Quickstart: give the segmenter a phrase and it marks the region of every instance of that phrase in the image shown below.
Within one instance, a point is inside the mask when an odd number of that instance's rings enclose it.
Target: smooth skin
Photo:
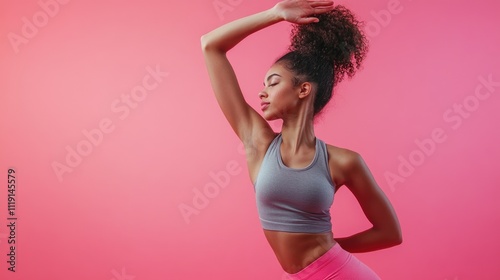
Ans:
[[[279,63],[273,65],[264,77],[264,88],[257,96],[268,106],[263,108],[262,116],[253,109],[245,100],[232,67],[225,54],[247,36],[270,25],[283,21],[300,24],[306,24],[319,21],[310,15],[323,13],[333,9],[333,1],[285,0],[266,10],[228,23],[202,36],[201,44],[209,76],[218,104],[232,128],[245,146],[247,163],[250,178],[254,183],[268,147],[277,134],[271,128],[268,121],[276,119],[283,119],[281,152],[283,163],[290,168],[303,168],[311,163],[315,154],[315,137],[313,123],[313,100],[317,85],[306,81],[294,87],[292,82],[293,74]],[[400,225],[394,210],[388,199],[378,185],[362,157],[357,152],[327,144],[329,168],[332,179],[336,186],[336,190],[345,185],[355,196],[372,227],[351,236],[340,238],[334,238],[332,231],[317,234],[284,232],[263,229],[266,238],[285,272],[296,273],[322,255],[338,242],[343,249],[353,253],[373,251],[401,244],[402,240]]]

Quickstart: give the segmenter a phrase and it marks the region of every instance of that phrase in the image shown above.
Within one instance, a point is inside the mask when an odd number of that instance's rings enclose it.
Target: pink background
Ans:
[[[262,232],[256,210],[254,193],[239,141],[228,124],[213,97],[200,46],[200,36],[224,23],[273,6],[276,1],[68,1],[42,0],[0,2],[0,178],[0,279],[145,280],[184,279],[281,279],[283,273]],[[499,208],[500,174],[498,170],[500,102],[499,5],[496,1],[374,1],[340,1],[367,23],[370,51],[363,67],[352,80],[343,80],[316,129],[316,135],[327,143],[360,152],[396,210],[402,227],[404,240],[401,246],[355,255],[375,270],[383,279],[497,279],[500,275]],[[229,53],[247,101],[258,110],[263,77],[273,60],[287,48],[289,25],[281,22],[247,38]],[[338,237],[353,234],[369,226],[353,196],[344,188],[337,193],[332,209],[334,234]],[[7,168],[16,169],[16,273],[8,272],[7,183]],[[85,155],[58,178],[52,164],[67,165],[68,151],[79,148]],[[83,131],[96,132],[102,122],[106,131],[91,146]],[[168,73],[154,81],[147,67]],[[198,212],[184,218],[179,207],[192,207]],[[223,188],[215,185],[223,175],[230,179]],[[486,88],[481,81],[489,78],[497,83]],[[138,95],[131,105],[120,99]],[[401,167],[404,161],[413,167],[411,173]],[[199,192],[205,191],[211,196],[201,201]],[[226,5],[226,10],[217,11],[213,4]],[[144,80],[151,89],[140,93]],[[272,122],[276,132],[280,129],[280,122]]]

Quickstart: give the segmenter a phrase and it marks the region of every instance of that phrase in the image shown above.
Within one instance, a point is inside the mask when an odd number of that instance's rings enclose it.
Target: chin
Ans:
[[[272,115],[269,115],[264,112],[263,117],[266,121],[272,121],[278,119],[278,118]]]

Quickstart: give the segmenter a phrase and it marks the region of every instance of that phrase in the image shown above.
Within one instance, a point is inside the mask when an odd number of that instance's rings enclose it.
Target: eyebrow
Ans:
[[[269,75],[266,80],[267,81],[268,81],[272,78],[270,77],[277,76],[282,77],[282,76],[276,73],[272,73],[274,74]],[[265,82],[263,82],[263,83],[265,87]]]

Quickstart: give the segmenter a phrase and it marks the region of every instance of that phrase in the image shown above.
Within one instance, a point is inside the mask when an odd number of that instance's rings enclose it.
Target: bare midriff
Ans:
[[[277,231],[263,229],[264,233],[268,242],[272,248],[278,260],[284,271],[290,274],[298,272],[304,268],[325,253],[336,244],[331,231],[323,233],[297,233]]]

